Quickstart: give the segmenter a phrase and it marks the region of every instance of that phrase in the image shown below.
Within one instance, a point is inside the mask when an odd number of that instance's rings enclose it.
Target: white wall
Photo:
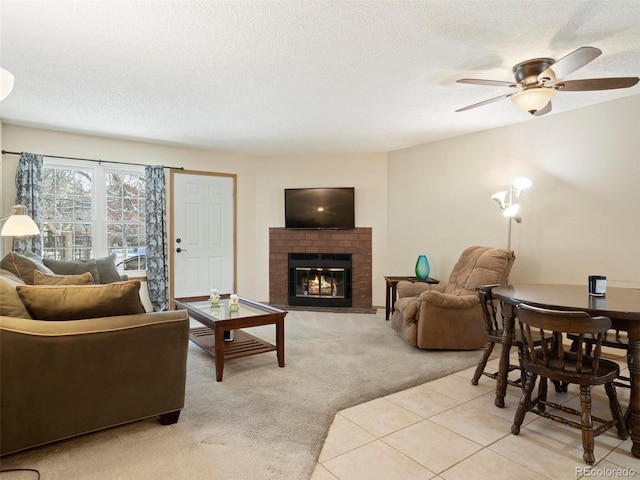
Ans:
[[[640,95],[568,112],[533,119],[517,125],[487,131],[390,153],[388,165],[389,199],[389,250],[387,270],[398,273],[411,271],[419,253],[425,253],[429,257],[434,277],[446,279],[459,254],[466,246],[474,244],[505,247],[507,243],[507,223],[490,195],[508,187],[513,177],[522,175],[531,178],[535,185],[521,197],[523,224],[513,224],[512,246],[517,257],[510,279],[514,283],[568,283],[585,284],[588,274],[606,274],[610,285],[640,287],[640,134]]]

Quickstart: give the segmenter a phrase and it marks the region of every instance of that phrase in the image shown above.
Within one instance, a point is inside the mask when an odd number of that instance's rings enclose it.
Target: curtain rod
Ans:
[[[113,161],[107,160],[79,158],[62,156],[58,156],[42,154],[42,156],[50,158],[65,159],[85,161],[100,163],[107,163],[127,165],[148,166],[145,164],[131,163],[125,162]],[[20,155],[24,152],[14,152],[3,150],[0,152],[3,154],[16,155]],[[184,167],[176,167],[162,166],[165,168],[179,170],[184,170]]]

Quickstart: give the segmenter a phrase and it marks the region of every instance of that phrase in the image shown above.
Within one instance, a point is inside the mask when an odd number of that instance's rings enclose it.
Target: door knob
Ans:
[[[183,248],[178,247],[176,250],[177,253],[184,252],[188,251],[185,249],[181,249]]]

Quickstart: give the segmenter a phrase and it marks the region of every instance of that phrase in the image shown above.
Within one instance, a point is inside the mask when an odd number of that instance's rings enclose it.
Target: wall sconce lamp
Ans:
[[[524,177],[516,177],[513,181],[508,190],[497,192],[491,198],[495,200],[503,211],[503,216],[509,219],[508,242],[507,248],[510,248],[511,244],[511,230],[512,222],[521,223],[523,218],[519,215],[520,205],[514,202],[514,199],[520,197],[524,190],[532,186],[532,181]]]
[[[0,218],[0,221],[6,220],[6,221],[0,233],[0,236],[14,236],[18,237],[23,236],[40,235],[40,230],[36,224],[27,213],[27,207],[22,205],[13,205],[11,209],[10,213],[5,216]]]

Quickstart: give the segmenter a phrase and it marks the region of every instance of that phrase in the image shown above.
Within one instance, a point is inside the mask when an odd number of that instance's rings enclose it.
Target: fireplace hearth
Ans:
[[[352,287],[351,264],[351,254],[311,253],[290,253],[288,260],[289,305],[298,306],[341,307],[351,307],[352,303],[351,297]]]

